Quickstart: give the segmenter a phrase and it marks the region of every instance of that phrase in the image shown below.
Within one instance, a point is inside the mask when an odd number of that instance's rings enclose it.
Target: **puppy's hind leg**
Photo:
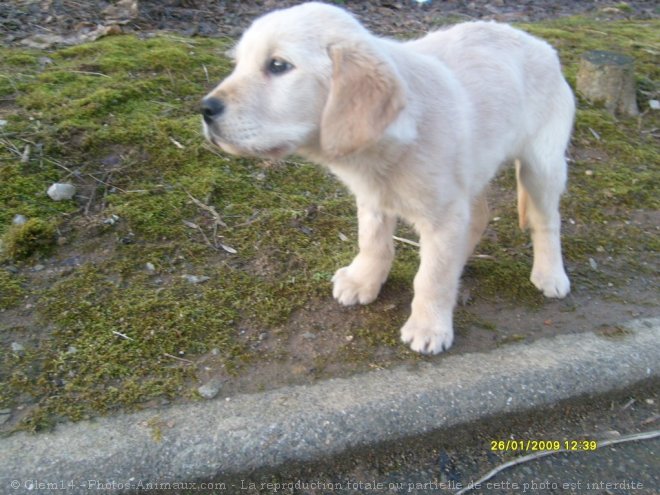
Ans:
[[[563,298],[570,292],[570,283],[563,266],[560,236],[560,215],[559,210],[560,198],[564,190],[566,180],[567,170],[563,146],[551,155],[545,151],[532,148],[522,160],[516,163],[517,171],[520,224],[521,228],[530,227],[534,256],[531,278],[532,283],[548,297]]]

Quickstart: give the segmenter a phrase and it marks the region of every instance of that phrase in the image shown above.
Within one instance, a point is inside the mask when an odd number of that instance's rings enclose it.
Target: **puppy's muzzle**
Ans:
[[[225,109],[225,105],[223,101],[217,98],[211,97],[207,97],[202,100],[201,107],[201,112],[204,120],[207,125],[211,125],[214,123],[215,119],[222,115]]]

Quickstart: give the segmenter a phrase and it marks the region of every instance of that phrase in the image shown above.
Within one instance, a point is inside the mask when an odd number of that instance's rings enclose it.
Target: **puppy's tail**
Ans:
[[[520,229],[524,231],[527,227],[527,212],[528,194],[521,180],[520,174],[521,172],[521,164],[520,160],[516,159],[515,164],[517,187],[517,203],[519,219],[519,225]]]

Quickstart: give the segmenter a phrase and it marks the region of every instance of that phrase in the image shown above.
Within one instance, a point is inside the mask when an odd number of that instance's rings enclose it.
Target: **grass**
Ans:
[[[5,267],[17,267],[22,271],[0,269],[0,332],[7,339],[27,337],[26,351],[22,356],[0,349],[0,409],[28,400],[32,405],[19,427],[36,431],[62,418],[77,419],[165,400],[195,399],[196,361],[212,353],[229,375],[241,373],[261,356],[254,348],[253,330],[274,329],[286,337],[289,317],[310,302],[328,298],[331,274],[355,254],[356,224],[352,197],[319,167],[300,162],[274,163],[233,158],[209,149],[201,135],[197,106],[201,96],[230,71],[223,41],[162,36],[143,39],[131,36],[113,36],[91,43],[45,53],[21,48],[0,48],[0,98],[12,103],[0,108],[8,124],[0,129],[0,233]],[[571,164],[570,188],[562,206],[567,219],[565,249],[569,264],[596,254],[596,247],[633,259],[639,251],[658,248],[656,237],[625,223],[636,209],[658,210],[658,145],[648,130],[658,126],[658,116],[618,120],[581,100],[573,145],[598,152]],[[658,22],[652,21],[597,22],[583,17],[522,26],[559,48],[569,80],[573,83],[580,52],[589,49],[618,49],[636,57],[641,106],[657,91],[658,67],[656,63]],[[477,282],[471,297],[527,303],[532,309],[543,301],[527,281],[531,260],[528,236],[518,231],[514,204],[500,206],[495,239],[486,239],[478,249],[498,261],[474,260],[467,269],[466,278]],[[348,354],[350,359],[368,360],[377,346],[387,346],[406,356],[398,341],[398,329],[405,319],[407,307],[385,313],[368,307],[360,309],[364,324],[353,332],[362,350]],[[389,283],[391,290],[408,290],[418,262],[415,250],[401,247]],[[73,201],[52,202],[44,192],[55,181],[71,181],[79,190]],[[496,328],[464,308],[456,325],[475,325],[496,332]],[[53,276],[39,278],[31,270],[39,262],[53,268]],[[514,175],[505,172],[495,186],[513,190]],[[29,222],[19,228],[10,224],[16,214],[26,215]],[[205,282],[191,283],[185,275],[209,277]]]

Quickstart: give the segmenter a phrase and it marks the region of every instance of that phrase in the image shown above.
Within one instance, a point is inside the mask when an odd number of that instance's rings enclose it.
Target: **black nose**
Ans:
[[[202,100],[201,108],[201,112],[203,116],[205,122],[209,125],[213,123],[214,119],[223,113],[225,107],[224,103],[220,100],[213,97],[209,97]]]

